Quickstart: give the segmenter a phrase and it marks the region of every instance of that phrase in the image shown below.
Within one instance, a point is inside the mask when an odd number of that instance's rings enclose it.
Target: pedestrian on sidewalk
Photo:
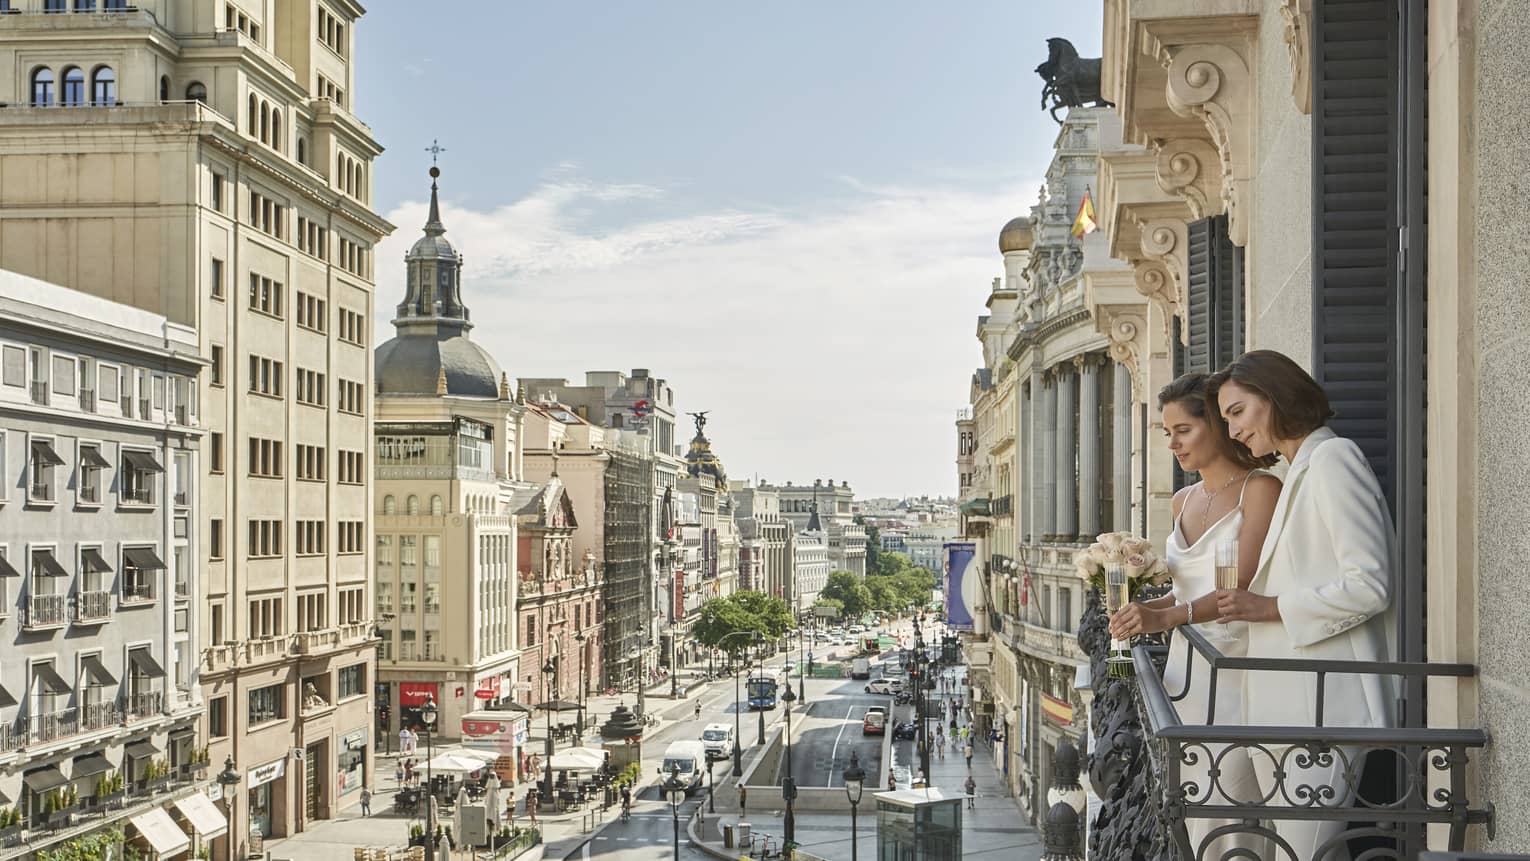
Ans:
[[[970,743],[966,745],[964,752],[965,752],[966,764],[970,772],[972,764],[972,759],[975,751]],[[969,782],[971,779],[970,774],[969,776]]]
[[[535,787],[531,787],[527,789],[526,798],[526,810],[532,824],[534,825],[538,822],[536,816],[538,803]]]
[[[974,777],[969,774],[965,782],[964,787],[967,800],[967,809],[975,809],[975,794],[976,786]]]
[[[409,745],[410,739],[410,732],[407,726],[401,726],[399,733],[399,750],[401,755],[406,755],[410,753]]]
[[[371,802],[372,794],[369,788],[364,787],[361,793],[360,799],[362,816],[367,818],[371,813]]]
[[[397,786],[402,787],[405,777],[405,773],[402,759],[395,763],[395,781]]]

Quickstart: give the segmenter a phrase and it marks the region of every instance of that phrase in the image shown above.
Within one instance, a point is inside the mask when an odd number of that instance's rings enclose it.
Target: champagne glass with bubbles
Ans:
[[[1239,548],[1237,538],[1229,538],[1218,543],[1215,548],[1215,585],[1217,590],[1234,590],[1239,588],[1238,555]]]

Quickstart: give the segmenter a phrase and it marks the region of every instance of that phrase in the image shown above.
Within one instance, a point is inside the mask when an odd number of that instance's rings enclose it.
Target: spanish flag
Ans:
[[[1076,238],[1080,238],[1098,229],[1098,225],[1095,219],[1095,212],[1092,202],[1090,191],[1086,186],[1086,191],[1071,230],[1072,235]]]

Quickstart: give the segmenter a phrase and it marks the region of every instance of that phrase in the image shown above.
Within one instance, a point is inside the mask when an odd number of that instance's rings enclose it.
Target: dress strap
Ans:
[[[1263,471],[1258,469],[1251,469],[1246,475],[1241,488],[1238,503],[1238,507],[1241,509],[1246,491],[1247,484],[1254,474],[1258,473],[1262,474]]]

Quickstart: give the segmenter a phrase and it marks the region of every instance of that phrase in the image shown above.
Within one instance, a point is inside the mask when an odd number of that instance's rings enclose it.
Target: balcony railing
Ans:
[[[1181,715],[1175,704],[1186,691],[1166,691],[1160,672],[1163,646],[1137,644],[1132,651],[1136,681],[1111,680],[1103,665],[1103,648],[1094,651],[1095,701],[1102,705],[1094,725],[1105,728],[1109,738],[1096,737],[1095,759],[1134,759],[1118,737],[1136,715],[1110,715],[1112,709],[1141,713],[1147,761],[1122,764],[1127,773],[1146,766],[1129,785],[1136,788],[1106,803],[1123,807],[1100,818],[1115,827],[1096,830],[1091,839],[1091,856],[1114,857],[1124,843],[1141,837],[1124,833],[1162,823],[1171,856],[1179,861],[1198,861],[1216,856],[1209,840],[1193,846],[1186,823],[1195,820],[1219,820],[1216,835],[1270,838],[1281,860],[1297,858],[1279,842],[1282,822],[1333,823],[1334,836],[1315,855],[1324,858],[1350,841],[1367,847],[1363,857],[1414,858],[1425,848],[1426,825],[1444,825],[1452,851],[1462,849],[1469,825],[1491,823],[1491,805],[1474,807],[1466,789],[1469,754],[1487,745],[1486,733],[1477,729],[1381,728],[1325,725],[1324,702],[1334,675],[1421,679],[1471,676],[1472,665],[1227,657],[1190,625],[1174,630],[1187,639],[1186,692],[1196,672],[1209,673],[1208,714]],[[1223,671],[1302,674],[1313,684],[1314,726],[1269,726],[1215,723],[1216,689]],[[1269,762],[1284,779],[1261,800],[1232,802],[1243,796],[1238,787],[1220,785],[1231,774],[1214,766],[1239,747],[1256,762]],[[1082,640],[1101,646],[1108,642],[1097,600],[1092,602]],[[1360,780],[1368,762],[1388,764],[1396,776],[1383,791]],[[1126,698],[1112,686],[1127,684]]]
[[[150,409],[151,403],[148,398],[140,398],[138,404],[138,414],[139,418],[146,419],[150,418]]]
[[[124,582],[122,586],[122,597],[123,603],[144,603],[154,600],[153,587],[151,582],[146,579]]]
[[[79,404],[82,411],[95,413],[96,407],[95,392],[91,389],[81,389],[79,392]]]
[[[30,595],[27,601],[24,623],[25,627],[44,627],[64,624],[67,620],[67,596],[62,594]]]
[[[30,385],[30,398],[33,403],[44,405],[48,404],[48,386],[47,382],[33,380]]]
[[[326,628],[320,630],[299,632],[294,637],[294,643],[295,651],[300,654],[311,655],[338,646],[340,639],[340,631],[335,628]]]
[[[21,720],[28,744],[40,744],[49,742],[78,733],[78,724],[77,709],[70,708],[57,711],[26,716]]]
[[[102,621],[108,619],[111,614],[111,591],[86,591],[78,593],[76,597],[75,614],[75,621],[80,622]]]
[[[122,718],[120,710],[115,702],[98,702],[86,704],[82,709],[81,731],[91,731],[105,728],[119,724]]]
[[[263,660],[281,656],[287,654],[289,647],[289,641],[287,637],[271,637],[259,639],[253,639],[246,642],[245,647],[247,659],[253,661]]]
[[[157,716],[161,713],[163,698],[163,693],[155,691],[142,691],[140,692],[131,692],[124,696],[127,714],[131,718],[145,718]]]
[[[0,726],[0,753],[7,753],[18,749],[25,745],[27,741],[25,731],[19,731],[12,725],[8,723]]]
[[[124,487],[121,493],[122,501],[129,504],[140,505],[153,505],[154,501],[153,488],[146,485]]]

